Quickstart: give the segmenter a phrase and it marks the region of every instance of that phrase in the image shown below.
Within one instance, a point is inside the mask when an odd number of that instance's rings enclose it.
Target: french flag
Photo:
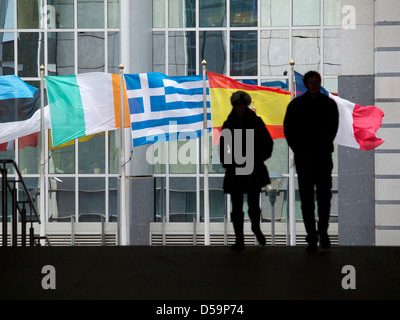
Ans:
[[[384,140],[376,137],[376,134],[382,123],[382,119],[384,116],[384,112],[376,106],[362,106],[341,98],[336,95],[329,92],[321,86],[321,92],[327,95],[335,101],[337,105],[339,113],[339,126],[337,134],[334,141],[335,144],[354,148],[366,151],[372,150],[384,143]],[[295,71],[296,92],[296,96],[301,96],[306,90],[303,83],[303,76]]]
[[[29,146],[34,147],[38,145],[38,133],[40,130],[40,91],[36,88],[29,85],[16,76],[11,75],[7,76],[0,76],[0,151],[11,150],[15,150],[15,139],[19,139],[19,149]],[[45,121],[46,128],[50,128],[49,121]]]

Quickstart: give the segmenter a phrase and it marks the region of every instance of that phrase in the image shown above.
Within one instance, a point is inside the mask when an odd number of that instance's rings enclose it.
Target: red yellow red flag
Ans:
[[[283,123],[287,107],[290,102],[291,97],[290,92],[281,89],[264,87],[260,86],[243,84],[231,78],[211,72],[207,72],[208,79],[209,83],[211,104],[212,122],[214,137],[214,143],[218,144],[218,132],[220,132],[223,124],[232,110],[232,106],[230,100],[231,95],[237,91],[246,91],[250,96],[252,101],[249,107],[263,120],[272,138],[275,139],[284,138]]]

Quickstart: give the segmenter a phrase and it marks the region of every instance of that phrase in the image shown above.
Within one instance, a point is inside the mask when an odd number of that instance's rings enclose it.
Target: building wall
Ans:
[[[400,172],[399,168],[400,152],[400,146],[398,137],[400,125],[400,95],[397,89],[400,84],[400,67],[398,63],[400,56],[400,2],[395,0],[379,0],[375,1],[361,0],[342,0],[342,8],[354,9],[354,26],[348,28],[344,25],[342,29],[342,73],[339,79],[339,96],[362,105],[374,105],[382,109],[385,114],[382,126],[377,135],[386,142],[374,150],[366,152],[342,147],[339,150],[339,243],[343,245],[400,245]]]
[[[400,239],[400,141],[399,137],[400,133],[400,38],[400,1],[394,0],[377,0],[375,7],[375,78],[375,105],[381,108],[385,113],[380,134],[385,143],[378,148],[375,155],[376,193],[375,197],[376,245],[400,245]]]

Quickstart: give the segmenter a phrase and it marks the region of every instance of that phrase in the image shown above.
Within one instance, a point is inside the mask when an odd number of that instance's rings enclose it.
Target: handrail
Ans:
[[[0,164],[6,165],[5,164],[9,163],[13,164],[14,167],[17,173],[17,176],[20,178],[19,181],[22,182],[23,188],[28,198],[28,201],[30,205],[33,210],[38,223],[41,224],[41,221],[36,209],[36,206],[35,206],[24,181],[16,163],[15,160],[11,159],[5,160],[0,160]]]

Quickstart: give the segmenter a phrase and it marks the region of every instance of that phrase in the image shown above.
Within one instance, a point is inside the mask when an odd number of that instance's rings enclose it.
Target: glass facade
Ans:
[[[69,75],[90,72],[105,72],[118,73],[120,60],[119,25],[119,0],[1,0],[0,5],[0,75],[16,75],[35,87],[40,88],[40,64],[46,66],[45,75]],[[89,137],[84,141],[73,141],[61,147],[51,147],[51,131],[46,139],[46,174],[48,178],[47,191],[47,217],[49,222],[70,221],[72,216],[78,222],[102,221],[116,221],[117,211],[117,179],[119,172],[119,148],[115,132],[109,132]],[[17,140],[15,150],[0,151],[0,159],[15,159],[31,190],[33,199],[38,199],[40,157],[39,146],[20,149]]]
[[[295,59],[295,70],[303,74],[312,68],[322,74],[324,88],[337,93],[337,77],[340,73],[341,0],[153,0],[153,21],[152,38],[147,40],[152,43],[152,71],[174,76],[201,74],[201,60],[207,60],[207,70],[232,77],[240,81],[251,80],[259,84],[278,80],[287,85],[290,59]],[[119,0],[1,0],[0,5],[0,75],[14,74],[38,88],[40,83],[40,64],[46,65],[45,75],[66,75],[90,72],[119,73],[120,47]],[[78,222],[100,221],[101,216],[110,222],[116,221],[119,162],[118,136],[114,131],[91,137],[85,141],[75,141],[60,148],[52,148],[50,136],[46,136],[46,174],[48,178],[48,218],[50,222],[69,221],[73,215]],[[201,221],[203,216],[203,174],[201,150],[202,139],[158,143],[150,147],[159,161],[153,166],[156,185],[156,222],[164,215],[168,221]],[[210,208],[211,222],[222,222],[225,216],[229,218],[230,198],[221,191],[224,171],[219,162],[218,151],[210,136],[209,168],[210,172]],[[39,171],[39,146],[19,149],[17,140],[15,150],[0,151],[0,159],[15,159],[34,191],[37,195]],[[266,162],[270,172],[288,176],[288,147],[284,139],[275,140],[273,156]],[[283,190],[277,200],[275,212],[278,221],[285,221],[287,206],[287,180],[282,183]],[[337,163],[335,159],[332,215],[337,216]],[[264,221],[270,218],[270,204],[264,192],[261,198]],[[297,201],[297,218],[301,220],[300,205]]]
[[[323,86],[331,92],[337,92],[337,78],[341,69],[340,53],[341,37],[341,0],[335,0],[174,0],[153,0],[153,71],[166,73],[171,76],[201,74],[201,63],[204,58],[207,62],[207,70],[234,78],[240,81],[251,80],[258,84],[274,81],[288,84],[289,60],[294,59],[296,71],[303,74],[310,70],[317,70],[323,77]],[[203,221],[203,175],[201,161],[202,140],[193,141],[182,141],[160,144],[152,147],[158,150],[158,156],[163,153],[166,165],[156,165],[155,172],[157,182],[156,201],[156,218],[158,222],[164,214],[167,221],[192,221],[192,217],[196,214],[197,221]],[[217,146],[213,146],[210,138],[210,211],[211,221],[223,221],[225,216],[229,219],[230,197],[223,194],[222,187],[224,171],[219,162]],[[274,149],[272,157],[266,162],[271,175],[277,173],[288,177],[288,147],[284,139],[274,140]],[[275,214],[278,221],[286,222],[287,212],[287,179],[281,185],[282,190],[275,206]],[[334,160],[332,214],[332,222],[337,221],[337,157],[335,151]],[[270,203],[264,192],[261,198],[264,222],[270,218]],[[191,157],[200,160],[192,163],[179,163],[179,155],[183,152],[192,152]],[[296,218],[301,221],[300,201],[296,192]]]

